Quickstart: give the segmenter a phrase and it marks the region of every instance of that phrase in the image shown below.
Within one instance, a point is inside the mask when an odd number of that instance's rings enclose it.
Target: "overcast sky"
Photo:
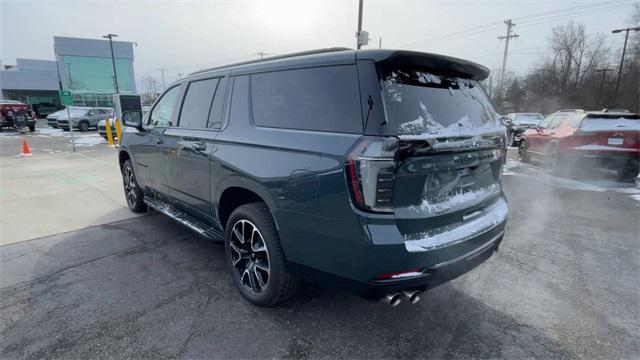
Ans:
[[[97,38],[109,32],[119,34],[119,39],[136,42],[134,67],[138,81],[147,74],[160,79],[160,68],[165,68],[167,84],[177,78],[178,73],[185,74],[209,66],[256,58],[258,51],[276,54],[333,46],[355,47],[358,0],[330,1],[283,0],[247,1],[194,1],[132,0],[126,1],[0,0],[0,58],[4,64],[14,64],[16,57],[53,60],[53,36]],[[621,46],[623,36],[610,34],[611,29],[625,26],[633,6],[639,1],[629,0],[603,1],[580,0],[526,1],[489,0],[461,1],[383,1],[365,0],[363,28],[369,32],[372,42],[366,47],[377,48],[381,36],[383,48],[404,48],[450,55],[475,60],[495,70],[499,68],[504,44],[496,38],[505,33],[504,19],[513,18],[517,24],[515,31],[520,37],[512,42],[508,70],[523,74],[544,52],[551,27],[573,20],[585,24],[590,34],[605,33],[613,46]],[[452,35],[468,29],[474,30]]]

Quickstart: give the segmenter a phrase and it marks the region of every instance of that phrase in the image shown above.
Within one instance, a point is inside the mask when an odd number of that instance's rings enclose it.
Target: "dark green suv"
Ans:
[[[489,258],[502,240],[509,209],[502,190],[501,171],[505,155],[505,131],[479,82],[488,76],[488,69],[472,62],[443,56],[408,51],[335,49],[330,48],[198,71],[172,84],[144,117],[134,111],[123,114],[125,125],[119,156],[127,202],[132,210],[140,213],[150,207],[169,216],[209,239],[224,240],[229,269],[241,294],[255,305],[272,306],[292,295],[301,281],[309,281],[371,299],[385,298],[391,304],[419,301],[419,293],[463,274]]]

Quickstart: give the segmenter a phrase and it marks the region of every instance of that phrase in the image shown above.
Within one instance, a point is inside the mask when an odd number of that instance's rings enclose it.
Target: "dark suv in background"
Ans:
[[[224,240],[229,270],[241,294],[255,305],[271,306],[291,296],[302,279],[371,299],[385,298],[394,307],[404,299],[413,303],[419,300],[418,293],[461,275],[489,258],[502,240],[509,209],[501,185],[501,170],[505,155],[505,132],[479,81],[488,77],[488,70],[478,64],[444,56],[409,51],[326,49],[215,68],[195,73],[169,86],[146,116],[136,112],[123,113],[124,131],[119,157],[127,203],[134,212],[144,212],[148,206],[171,217],[207,238]]]

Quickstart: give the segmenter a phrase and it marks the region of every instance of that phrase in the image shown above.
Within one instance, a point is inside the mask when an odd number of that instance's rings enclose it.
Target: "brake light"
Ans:
[[[406,278],[420,276],[424,275],[422,269],[418,268],[417,269],[413,269],[400,272],[389,273],[381,274],[374,278],[374,280],[388,280],[393,279]]]
[[[364,137],[354,145],[348,156],[346,166],[346,174],[353,202],[361,210],[377,212],[393,212],[393,190],[396,164],[395,158],[398,147],[399,140],[395,138]]]

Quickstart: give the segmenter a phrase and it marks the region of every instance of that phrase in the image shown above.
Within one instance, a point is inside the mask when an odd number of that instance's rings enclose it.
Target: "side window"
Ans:
[[[545,129],[549,128],[549,126],[552,121],[555,117],[556,116],[552,115],[547,117],[538,124],[538,127]]]
[[[359,133],[363,132],[359,90],[356,70],[355,66],[335,66],[279,71],[251,75],[251,96],[254,122],[259,126],[294,129]]]
[[[173,113],[174,108],[176,107],[177,99],[180,93],[180,86],[175,86],[164,93],[161,98],[153,109],[150,115],[148,124],[157,127],[165,127],[172,126],[171,122],[171,118]]]
[[[200,80],[189,83],[189,84],[182,107],[178,126],[182,128],[205,128],[207,125],[208,117],[211,109],[212,101],[218,85],[219,78],[214,79]]]
[[[568,122],[570,127],[573,128],[578,128],[582,119],[583,115],[575,114],[573,114],[568,116]]]
[[[550,129],[554,129],[558,128],[564,119],[565,119],[566,115],[557,115],[552,119],[554,120],[550,123],[548,128]]]
[[[223,114],[222,112],[225,98],[226,90],[228,80],[226,77],[220,79],[214,97],[210,112],[209,117],[208,127],[216,129],[220,129],[222,126],[222,118]]]

